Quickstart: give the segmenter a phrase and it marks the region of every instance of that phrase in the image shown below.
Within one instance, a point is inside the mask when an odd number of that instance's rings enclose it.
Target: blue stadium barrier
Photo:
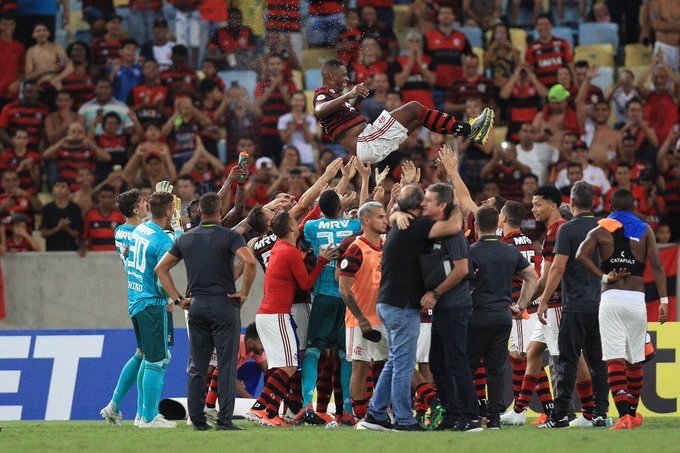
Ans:
[[[579,45],[594,44],[603,44],[607,43],[612,45],[614,50],[615,56],[618,52],[619,48],[619,28],[617,23],[604,23],[588,22],[579,24]]]
[[[258,79],[258,74],[254,71],[221,71],[217,74],[224,82],[226,87],[230,87],[233,82],[238,82],[239,86],[245,88],[251,98],[254,98],[254,94]]]

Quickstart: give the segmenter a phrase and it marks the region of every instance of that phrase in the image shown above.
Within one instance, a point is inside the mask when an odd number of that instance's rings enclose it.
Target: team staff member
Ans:
[[[523,282],[519,298],[519,305],[528,304],[537,288],[538,277],[533,267],[517,248],[501,242],[496,233],[498,226],[499,212],[491,206],[482,206],[475,214],[475,226],[479,240],[470,247],[470,257],[475,268],[475,276],[470,285],[473,304],[473,309],[469,324],[468,335],[467,354],[471,370],[476,370],[482,358],[487,373],[488,401],[487,429],[500,429],[500,413],[504,408],[503,400],[504,384],[503,376],[508,353],[508,344],[512,323],[511,305],[513,280],[515,276],[521,277]],[[478,421],[466,421],[456,426],[457,431],[479,431],[481,427]]]
[[[168,331],[166,310],[167,304],[167,296],[161,292],[154,270],[155,266],[172,246],[172,239],[163,231],[174,213],[173,196],[166,192],[155,192],[148,198],[152,219],[134,228],[130,242],[127,259],[129,313],[131,317],[137,340],[137,345],[144,355],[144,359],[141,365],[141,387],[143,407],[138,409],[141,413],[140,428],[174,428],[177,424],[166,420],[158,411],[158,406],[163,386],[164,373],[171,358],[168,348]]]
[[[582,350],[591,372],[595,405],[593,413],[593,426],[605,426],[608,406],[606,370],[602,357],[602,351],[598,318],[600,282],[576,261],[576,252],[590,230],[597,227],[597,221],[591,211],[594,195],[594,187],[584,181],[577,181],[572,188],[570,201],[574,217],[560,228],[555,246],[555,254],[542,295],[538,311],[538,320],[545,325],[549,298],[561,281],[563,310],[558,339],[559,356],[556,363],[560,373],[556,378],[555,405],[550,417],[547,421],[539,426],[545,428],[560,428],[569,426],[567,414],[577,376],[577,367]]]
[[[623,188],[612,196],[612,214],[606,219],[599,221],[599,227],[592,229],[577,251],[576,260],[589,272],[601,280],[602,291],[598,314],[602,338],[602,359],[608,361],[608,383],[620,417],[613,429],[628,429],[640,426],[642,418],[637,409],[643,382],[643,363],[645,359],[645,345],[647,326],[647,317],[643,276],[647,257],[652,264],[655,283],[661,297],[661,304],[659,308],[659,319],[661,323],[667,321],[668,303],[665,272],[660,261],[653,229],[634,214],[635,207],[633,195]],[[590,257],[599,249],[601,264],[599,269]]]
[[[303,257],[296,244],[299,233],[297,221],[288,213],[284,211],[273,218],[270,225],[273,234],[278,238],[272,250],[265,275],[263,300],[256,316],[256,325],[268,359],[268,366],[272,371],[261,393],[272,396],[266,408],[266,414],[260,419],[260,423],[267,426],[287,426],[288,424],[278,415],[280,403],[289,389],[289,380],[298,368],[298,346],[294,323],[290,314],[298,290],[309,291],[328,262],[337,257],[337,249],[327,248],[321,251],[316,264],[311,272],[307,271]]]
[[[411,380],[416,363],[416,353],[419,330],[421,308],[431,309],[432,306],[421,306],[421,298],[425,293],[424,282],[419,278],[413,278],[420,273],[419,256],[431,253],[431,239],[453,235],[461,231],[462,220],[460,210],[456,209],[448,220],[437,222],[428,218],[421,218],[421,205],[424,199],[424,193],[416,184],[409,184],[401,188],[397,201],[400,211],[414,218],[409,227],[404,230],[392,228],[388,234],[383,253],[381,282],[378,299],[378,312],[387,333],[389,349],[388,358],[371,399],[367,416],[361,423],[364,428],[382,431],[389,431],[393,428],[387,416],[387,407],[391,403],[397,423],[393,429],[407,431],[420,431],[424,429],[415,420],[411,407]]]
[[[348,309],[345,315],[347,360],[351,362],[352,370],[350,388],[354,417],[361,419],[365,417],[368,403],[366,396],[366,382],[371,362],[384,362],[387,358],[387,342],[386,333],[376,312],[376,306],[381,274],[380,266],[383,243],[380,235],[387,233],[388,223],[383,205],[375,201],[370,201],[360,206],[358,214],[364,234],[354,240],[342,257],[339,267],[339,289],[343,300]],[[368,341],[363,335],[373,330],[379,331],[382,335],[378,342]]]
[[[220,408],[216,430],[240,430],[231,420],[234,407],[237,356],[240,334],[240,308],[246,300],[254,278],[256,261],[241,235],[221,226],[221,200],[216,193],[206,193],[200,199],[201,224],[179,237],[155,270],[163,286],[177,305],[184,309],[189,309],[190,363],[188,383],[188,399],[189,415],[196,430],[208,430],[204,408],[206,393],[205,380],[213,348],[217,353],[220,373],[218,391]],[[188,285],[192,300],[185,299],[175,286],[169,271],[183,258],[185,261]],[[233,266],[235,255],[244,263],[243,280],[240,291],[236,291]]]

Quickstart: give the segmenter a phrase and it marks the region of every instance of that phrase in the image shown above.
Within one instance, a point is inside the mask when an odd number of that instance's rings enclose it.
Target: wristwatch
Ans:
[[[441,298],[441,294],[440,294],[435,290],[433,290],[432,293],[435,300],[439,300]]]

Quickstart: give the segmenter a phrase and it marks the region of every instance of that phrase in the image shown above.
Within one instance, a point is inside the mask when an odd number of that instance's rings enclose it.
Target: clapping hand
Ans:
[[[402,176],[400,181],[402,185],[411,184],[417,184],[420,180],[420,168],[415,167],[415,165],[412,161],[408,160],[402,164]]]
[[[375,168],[375,181],[376,187],[378,187],[382,185],[382,184],[385,180],[389,172],[390,168],[389,166],[386,166],[381,173],[378,169],[379,168]]]

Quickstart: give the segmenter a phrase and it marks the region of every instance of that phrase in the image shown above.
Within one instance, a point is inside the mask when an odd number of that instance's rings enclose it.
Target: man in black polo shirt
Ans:
[[[512,312],[510,307],[513,303],[512,294],[513,279],[516,274],[523,279],[519,300],[521,306],[528,304],[537,287],[538,277],[533,267],[516,247],[501,242],[496,233],[499,217],[498,211],[493,206],[481,206],[475,214],[475,226],[479,240],[470,247],[470,258],[474,264],[475,275],[471,283],[473,309],[469,324],[467,351],[468,361],[472,371],[476,370],[483,359],[487,374],[488,402],[488,414],[487,429],[500,429],[500,414],[505,408],[503,400],[505,364],[508,358],[508,343],[512,325]],[[482,430],[478,422],[468,422],[467,430],[459,425],[458,429],[467,431]]]
[[[221,226],[221,200],[216,193],[207,193],[200,198],[201,224],[178,238],[156,268],[160,282],[177,305],[184,309],[189,309],[190,365],[188,376],[188,402],[189,414],[195,430],[203,431],[209,429],[204,412],[204,405],[206,394],[205,380],[212,351],[216,349],[219,366],[218,395],[220,405],[217,430],[240,430],[231,422],[234,406],[237,353],[240,339],[240,308],[246,300],[255,275],[256,260],[241,235]],[[190,299],[185,299],[175,286],[169,271],[183,258],[185,262]],[[236,291],[233,264],[236,255],[244,262],[243,282],[240,290]]]
[[[586,238],[588,232],[598,226],[597,221],[591,211],[594,197],[594,187],[584,181],[577,181],[571,189],[571,206],[574,217],[561,226],[557,236],[554,259],[550,268],[538,311],[539,321],[545,324],[547,305],[550,296],[556,289],[561,280],[563,310],[558,339],[559,357],[557,363],[556,395],[551,417],[538,427],[545,428],[560,428],[569,426],[567,414],[576,378],[577,366],[582,351],[591,370],[595,408],[593,412],[593,426],[605,427],[607,423],[608,397],[607,372],[605,364],[602,360],[601,342],[598,319],[598,313],[600,297],[600,280],[578,263],[575,257],[579,247]],[[600,263],[595,252],[591,258],[593,262]]]
[[[448,220],[437,222],[428,218],[420,217],[424,193],[416,184],[408,184],[401,189],[397,201],[400,211],[409,215],[412,219],[408,228],[403,230],[393,227],[389,232],[383,251],[381,280],[377,304],[378,313],[387,333],[389,348],[389,357],[381,374],[370,403],[367,416],[361,423],[364,428],[386,432],[391,430],[418,431],[423,429],[415,420],[411,406],[411,380],[416,364],[416,352],[420,320],[421,297],[426,293],[420,274],[419,256],[430,253],[431,239],[453,235],[461,231],[462,220],[459,209],[455,209]],[[390,403],[394,412],[397,424],[392,428],[388,419],[387,408]]]

